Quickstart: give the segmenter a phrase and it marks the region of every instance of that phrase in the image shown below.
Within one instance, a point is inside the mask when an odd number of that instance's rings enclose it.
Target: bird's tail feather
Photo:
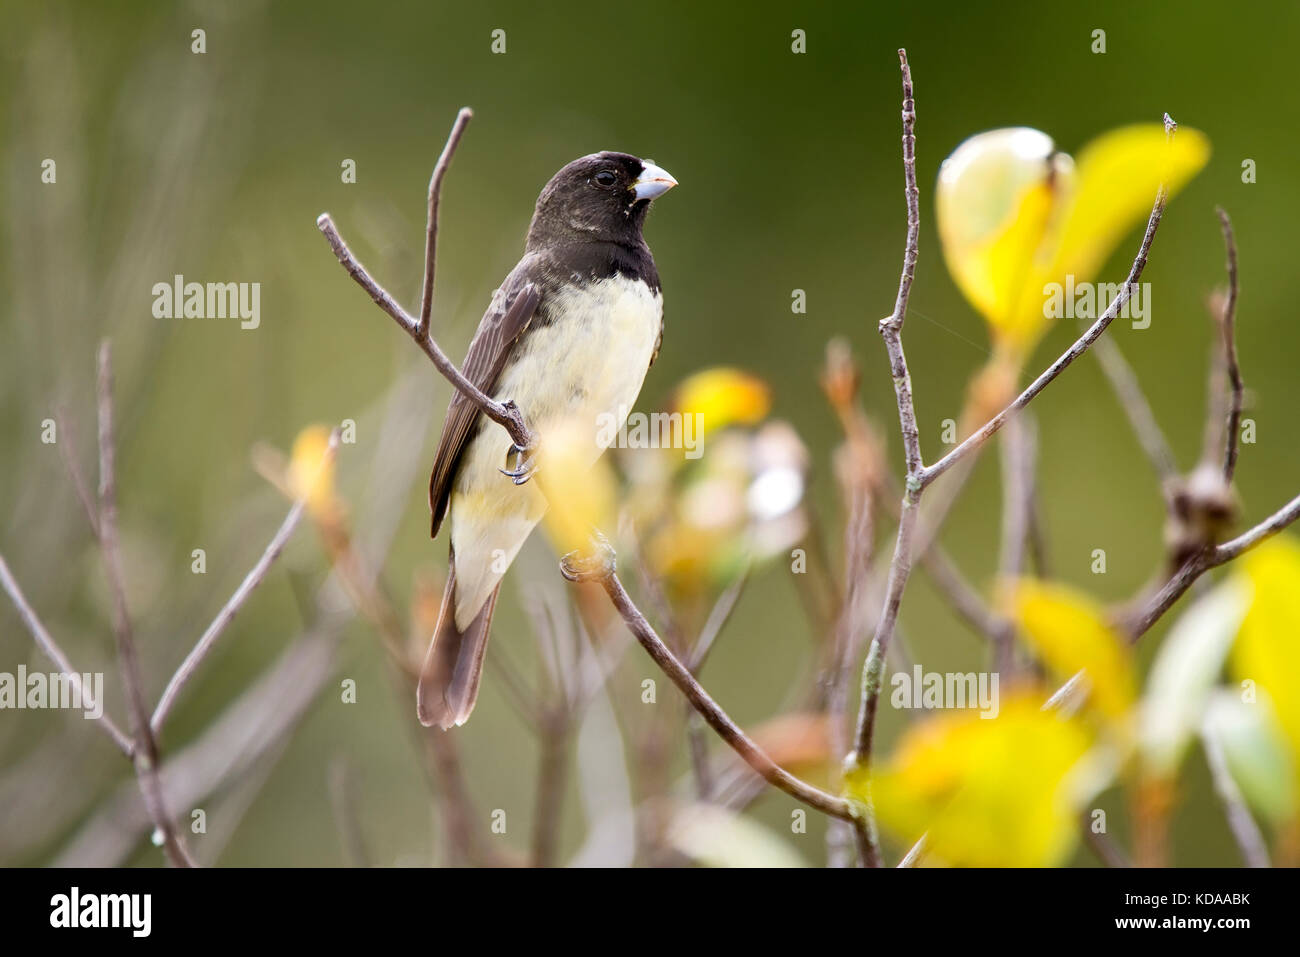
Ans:
[[[464,631],[458,630],[455,619],[455,563],[453,554],[437,625],[423,664],[417,688],[417,714],[422,724],[428,726],[438,725],[445,730],[463,724],[472,712],[477,698],[492,618],[500,586],[494,589],[483,607]]]

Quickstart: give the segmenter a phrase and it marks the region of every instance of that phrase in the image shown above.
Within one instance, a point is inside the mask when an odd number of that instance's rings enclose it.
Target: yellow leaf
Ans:
[[[1030,273],[1047,244],[1050,221],[1074,173],[1069,157],[1056,151],[1052,139],[1040,131],[1024,127],[993,130],[967,139],[942,163],[936,193],[936,214],[941,244],[948,268],[960,290],[989,323],[996,341],[1025,339],[1026,327],[1042,319],[1041,295],[1029,295]]]
[[[1101,608],[1086,595],[1064,586],[1024,578],[1010,587],[1013,615],[1024,636],[1048,667],[1060,678],[1066,678],[1083,669],[1090,691],[1089,701],[1111,722],[1122,724],[1126,720],[1135,701],[1136,677],[1130,647],[1106,622]]]
[[[564,553],[575,550],[584,550],[590,545],[593,531],[610,529],[615,509],[616,483],[608,462],[602,458],[590,425],[576,419],[567,419],[549,427],[542,437],[541,462],[536,480],[547,500],[548,507],[544,518],[544,529],[558,551]]]
[[[865,771],[851,771],[845,782],[850,795],[862,801],[869,795],[883,826],[909,843],[928,832],[927,844],[932,855],[956,866],[1050,866],[1062,863],[1073,848],[1078,832],[1078,816],[1086,801],[1102,784],[1099,764],[1085,760],[1091,748],[1091,738],[1081,722],[1041,708],[1043,693],[1036,689],[1004,699],[998,717],[986,720],[978,711],[941,712],[908,728],[891,758],[867,783]]]
[[[770,389],[761,379],[739,370],[725,367],[713,367],[696,373],[684,380],[677,388],[673,404],[674,410],[684,415],[699,414],[700,429],[696,436],[735,424],[753,425],[765,417],[770,408]]]
[[[1292,537],[1278,536],[1248,553],[1240,560],[1239,567],[1252,588],[1252,597],[1231,656],[1231,670],[1238,681],[1253,681],[1258,687],[1267,691],[1294,759],[1293,764],[1300,766],[1300,657],[1300,546]]]
[[[1127,232],[1145,220],[1162,181],[1174,194],[1209,160],[1209,140],[1199,131],[1182,127],[1171,141],[1161,124],[1141,124],[1108,131],[1082,148],[1077,165],[1068,155],[1056,151],[1050,136],[1029,128],[1011,128],[989,131],[967,139],[943,162],[936,191],[936,213],[945,259],[957,285],[990,326],[995,346],[1024,358],[1050,324],[1046,287],[1052,283],[1090,283]],[[1096,316],[1109,303],[1097,303]]]
[[[1159,186],[1164,182],[1171,195],[1180,190],[1208,161],[1210,149],[1208,138],[1198,130],[1180,127],[1170,140],[1162,124],[1138,124],[1111,130],[1088,143],[1078,155],[1069,215],[1064,220],[1050,280],[1072,274],[1076,281],[1091,281],[1128,231],[1148,218]]]
[[[332,521],[338,514],[342,504],[336,499],[334,483],[335,469],[334,457],[329,449],[331,430],[323,425],[305,427],[296,437],[292,447],[287,476],[288,489],[294,497],[305,499],[308,512],[318,521]]]

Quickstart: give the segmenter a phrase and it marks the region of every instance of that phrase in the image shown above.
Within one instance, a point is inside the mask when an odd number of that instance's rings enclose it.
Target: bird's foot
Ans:
[[[498,471],[510,478],[516,486],[520,486],[528,482],[540,469],[539,457],[536,448],[522,448],[517,445],[513,445],[507,457],[507,464],[514,464],[513,468],[503,468]]]
[[[616,570],[616,552],[606,537],[598,530],[593,530],[589,548],[571,551],[560,558],[560,568],[562,575],[570,582],[602,581],[613,575]]]

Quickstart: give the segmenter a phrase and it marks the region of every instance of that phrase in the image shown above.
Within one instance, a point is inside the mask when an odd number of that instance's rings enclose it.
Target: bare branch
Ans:
[[[442,375],[486,416],[506,429],[515,445],[523,450],[535,447],[535,439],[513,401],[497,402],[471,383],[449,359],[429,333],[429,316],[431,308],[433,280],[433,262],[436,246],[436,216],[443,175],[471,113],[464,108],[458,116],[430,183],[429,214],[426,230],[426,267],[420,320],[411,316],[373,279],[344,242],[328,213],[322,213],[317,220],[317,225],[340,263],[348,273],[367,293],[422,349]],[[528,285],[519,295],[538,296],[535,287]]]
[[[903,89],[902,140],[907,216],[907,230],[902,271],[893,313],[878,325],[888,354],[897,402],[906,463],[906,486],[901,502],[897,538],[888,574],[885,600],[862,672],[861,695],[854,749],[849,760],[862,765],[868,764],[886,656],[896,628],[898,613],[911,568],[913,544],[924,470],[910,378],[901,337],[918,255],[919,237],[919,198],[915,162],[915,105],[911,73],[904,48],[898,50]],[[879,867],[881,857],[869,804],[864,808],[868,817],[855,832],[861,859],[866,866]]]
[[[887,348],[897,400],[909,479],[924,470],[909,374],[901,340],[918,255],[919,235],[919,191],[916,180],[915,155],[915,107],[911,74],[904,49],[898,51],[903,86],[902,136],[907,214],[907,233],[903,265],[893,314],[880,322],[880,331]]]
[[[1238,294],[1238,274],[1237,251],[1230,219],[1222,207],[1216,210],[1220,220],[1226,249],[1229,288],[1221,319],[1221,328],[1227,372],[1231,388],[1231,402],[1228,415],[1226,443],[1223,471],[1226,482],[1231,483],[1235,472],[1239,447],[1240,420],[1244,401],[1244,385],[1239,366],[1235,335],[1235,319]]]
[[[1227,563],[1282,530],[1300,517],[1300,495],[1266,519],[1237,538],[1202,551],[1188,560],[1149,601],[1146,607],[1135,619],[1129,630],[1133,641],[1145,634],[1200,576],[1211,569]]]
[[[709,725],[756,772],[775,787],[815,809],[840,819],[858,823],[858,818],[848,801],[825,792],[792,775],[778,765],[726,714],[662,640],[629,596],[617,575],[614,555],[608,544],[599,543],[594,557],[565,556],[561,564],[562,573],[570,582],[593,581],[601,585],[629,629],[656,663],[682,692]]]
[[[426,245],[425,266],[418,329],[418,336],[425,339],[429,335],[434,284],[438,216],[442,181],[465,129],[473,115],[472,110],[466,107],[459,111],[443,150],[436,163],[430,182],[428,194],[428,209],[426,227]]]
[[[263,581],[295,530],[306,508],[308,493],[315,483],[314,478],[311,483],[305,484],[299,498],[293,505],[261,556],[209,625],[198,641],[168,682],[150,721],[150,729],[155,736],[159,734],[179,695],[192,678],[225,629],[259,584]],[[329,466],[336,454],[339,442],[339,430],[334,429],[317,471],[317,477]]]
[[[1231,541],[1204,549],[1187,560],[1144,605],[1143,609],[1129,620],[1125,628],[1131,642],[1136,642],[1152,627],[1205,572],[1229,562],[1278,533],[1300,518],[1300,496],[1297,496],[1266,519]],[[1044,709],[1072,710],[1081,702],[1085,684],[1085,672],[1079,671],[1058,688],[1043,705]]]
[[[0,555],[0,581],[38,647],[53,661],[79,692],[86,711],[91,712],[99,709],[91,691],[85,687],[81,679],[81,673],[75,670],[67,657],[51,636],[26,599],[2,555]],[[130,737],[121,730],[105,712],[101,711],[97,724],[102,727],[122,752],[129,758],[133,756],[134,745]]]
[[[141,793],[147,809],[161,837],[164,851],[174,866],[194,866],[167,811],[157,770],[159,753],[149,722],[123,580],[116,517],[115,453],[112,394],[113,382],[110,342],[101,342],[98,358],[99,450],[100,469],[98,523],[100,544],[107,578],[114,605],[114,627],[119,663],[135,745],[132,754]]]

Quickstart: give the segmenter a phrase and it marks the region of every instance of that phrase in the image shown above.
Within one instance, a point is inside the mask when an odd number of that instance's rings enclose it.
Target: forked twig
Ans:
[[[348,273],[367,293],[422,349],[442,375],[486,416],[506,429],[515,445],[521,449],[531,449],[537,444],[518,407],[511,401],[497,402],[468,380],[442,350],[431,335],[429,327],[432,302],[437,233],[437,217],[442,181],[472,111],[465,107],[458,115],[430,182],[426,231],[425,271],[419,319],[412,317],[370,275],[344,242],[328,213],[322,213],[317,220],[317,226],[327,240],[336,257]],[[536,290],[529,285],[519,295],[537,295]]]

